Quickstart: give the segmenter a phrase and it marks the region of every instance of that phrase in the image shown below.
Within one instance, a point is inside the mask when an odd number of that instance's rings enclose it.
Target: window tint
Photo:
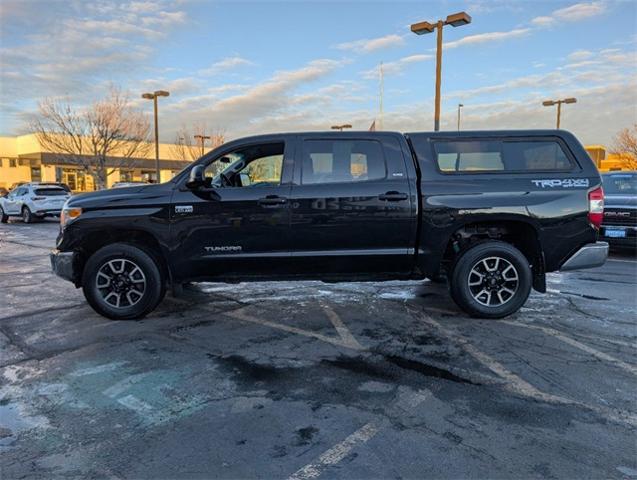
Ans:
[[[504,170],[501,149],[501,143],[496,141],[464,141],[460,142],[435,142],[435,148],[438,165],[441,171],[445,172],[466,171],[491,171]]]
[[[285,143],[281,142],[258,145],[251,145],[225,154],[215,159],[206,166],[204,175],[207,182],[216,187],[245,187],[274,186],[281,184]]]
[[[251,162],[245,167],[239,171],[241,186],[245,187],[249,186],[272,185],[276,185],[280,184],[283,161],[283,154],[259,158]]]
[[[570,169],[572,166],[570,161],[558,143],[553,141],[519,142],[504,142],[503,147],[505,161],[507,165],[507,170],[520,171],[540,171],[563,170]]]
[[[385,161],[383,156],[382,147],[379,142],[371,140],[304,140],[303,155],[302,184],[309,184],[352,182],[381,179],[386,177]]]
[[[568,170],[572,168],[572,164],[562,149],[559,143],[554,141],[526,141],[468,140],[466,141],[436,142],[434,148],[439,169],[443,172],[451,172],[510,171],[514,172],[527,171],[543,171]]]
[[[35,189],[35,195],[42,196],[62,196],[67,194],[66,190],[65,190],[61,188],[37,188],[39,189]]]
[[[614,194],[633,195],[637,194],[637,175],[628,173],[626,174],[608,174],[602,175],[603,188],[605,194]]]

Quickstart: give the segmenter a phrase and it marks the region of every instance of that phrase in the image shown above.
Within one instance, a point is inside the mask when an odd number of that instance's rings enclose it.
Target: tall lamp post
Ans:
[[[159,90],[152,93],[146,93],[142,94],[142,98],[150,100],[153,100],[154,106],[154,131],[155,149],[156,171],[157,183],[160,183],[159,149],[158,128],[158,112],[157,97],[169,97],[169,91]]]
[[[196,139],[200,142],[201,148],[201,156],[205,155],[204,154],[204,150],[205,140],[211,139],[211,136],[202,134],[198,134],[194,135],[195,140]]]
[[[439,132],[440,122],[440,102],[441,80],[442,46],[442,30],[445,25],[450,25],[454,27],[462,26],[471,23],[471,17],[465,12],[461,12],[447,16],[446,20],[439,20],[433,24],[425,21],[411,25],[411,31],[417,35],[421,35],[431,33],[437,28],[436,68],[435,104],[434,130]]]
[[[464,105],[460,103],[458,104],[457,121],[457,130],[460,131],[460,122],[461,108],[465,106]]]
[[[562,103],[569,104],[575,103],[577,102],[576,98],[571,97],[566,99],[556,100],[549,100],[542,102],[543,106],[547,107],[557,105],[557,124],[556,128],[558,129],[560,128],[561,114],[561,107]]]
[[[353,125],[349,124],[343,124],[341,125],[333,125],[332,124],[331,129],[342,131],[345,129],[351,129]]]

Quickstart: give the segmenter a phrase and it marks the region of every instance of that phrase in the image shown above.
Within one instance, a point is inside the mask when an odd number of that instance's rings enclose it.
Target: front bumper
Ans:
[[[58,250],[53,250],[50,254],[50,259],[53,272],[58,276],[66,280],[76,283],[76,275],[74,266],[75,264],[76,256],[75,252],[62,252]]]
[[[59,217],[61,214],[61,209],[38,209],[33,211],[34,215],[44,217],[50,216],[54,216]]]
[[[603,265],[608,257],[609,245],[607,242],[597,242],[588,244],[582,247],[565,261],[560,268],[561,271],[565,271],[598,267]]]

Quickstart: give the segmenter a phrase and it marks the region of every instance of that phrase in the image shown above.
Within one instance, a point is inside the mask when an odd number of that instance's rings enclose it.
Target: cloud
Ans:
[[[586,50],[576,50],[567,56],[568,61],[579,61],[586,60],[592,57],[593,56],[593,52]]]
[[[365,39],[337,44],[335,48],[342,50],[350,50],[359,53],[369,53],[377,50],[391,47],[402,46],[405,42],[403,37],[395,34],[392,34],[372,39]]]
[[[217,98],[218,91],[197,97],[189,97],[167,105],[163,110],[170,114],[170,121],[174,122],[181,116],[187,115],[190,121],[214,121],[228,131],[240,132],[255,131],[262,129],[272,131],[271,126],[264,125],[263,118],[281,114],[293,110],[297,105],[309,102],[295,95],[295,91],[327,76],[348,62],[344,60],[319,59],[309,62],[303,67],[293,70],[276,71],[269,79],[259,84],[249,87],[242,86],[240,93],[221,99]],[[334,91],[324,93],[324,95],[334,94]]]
[[[428,60],[433,58],[433,55],[421,54],[417,54],[408,56],[392,62],[383,63],[383,75],[398,75],[402,73],[406,67],[412,64]],[[364,79],[379,79],[380,68],[375,68],[361,72]]]
[[[448,49],[468,45],[473,45],[497,41],[500,41],[523,36],[529,33],[532,29],[528,28],[519,28],[514,30],[499,32],[491,32],[466,36],[458,40],[450,42],[444,43],[444,47]]]
[[[239,56],[235,56],[231,57],[227,57],[217,62],[213,63],[209,68],[203,69],[198,72],[200,75],[209,76],[215,75],[243,66],[251,66],[256,65],[251,61],[246,59]]]
[[[549,16],[539,16],[534,18],[531,22],[534,25],[540,27],[552,26],[560,22],[575,22],[593,17],[597,17],[604,13],[607,7],[605,2],[597,1],[596,2],[584,3],[579,3],[553,11]]]

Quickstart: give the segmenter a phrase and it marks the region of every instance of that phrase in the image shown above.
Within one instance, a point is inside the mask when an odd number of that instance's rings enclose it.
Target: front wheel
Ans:
[[[507,243],[499,241],[488,241],[479,244],[467,250],[456,262],[453,268],[450,281],[450,290],[452,298],[461,309],[473,316],[481,318],[502,318],[516,312],[527,301],[532,285],[532,273],[528,260],[518,249]]]
[[[4,211],[1,205],[0,206],[0,223],[7,223],[9,218],[7,214]]]
[[[93,254],[86,263],[82,279],[83,292],[89,304],[100,314],[108,318],[116,320],[125,320],[142,318],[156,308],[165,295],[165,287],[159,266],[153,258],[143,250],[132,245],[121,243],[117,243],[102,248]]]
[[[28,206],[24,206],[22,209],[22,218],[24,223],[31,223],[34,221],[34,217],[31,211]]]

